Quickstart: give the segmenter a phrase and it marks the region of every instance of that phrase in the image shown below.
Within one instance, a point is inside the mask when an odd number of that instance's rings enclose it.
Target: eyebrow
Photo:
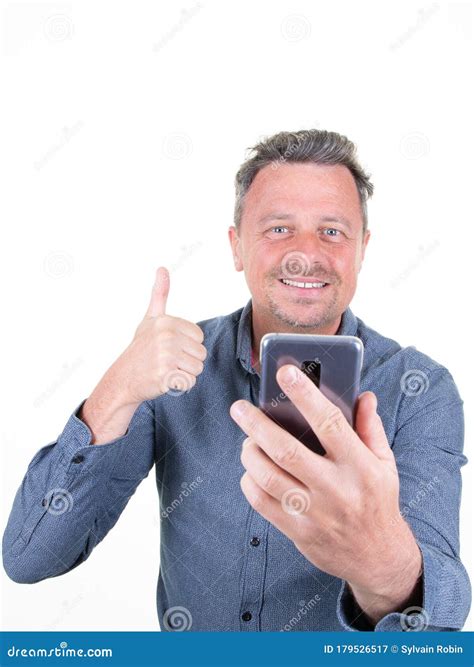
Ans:
[[[276,212],[265,215],[257,221],[257,224],[261,225],[271,220],[290,220],[295,217],[291,214],[277,212]],[[339,223],[344,226],[350,230],[352,229],[352,225],[348,219],[341,215],[334,216],[330,215],[325,215],[321,217],[320,216],[319,221],[324,222],[334,222]]]

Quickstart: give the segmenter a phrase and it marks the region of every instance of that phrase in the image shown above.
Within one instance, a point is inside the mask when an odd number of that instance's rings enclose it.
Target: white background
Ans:
[[[2,304],[1,531],[5,526],[15,492],[35,451],[58,437],[71,413],[129,342],[146,309],[156,267],[165,263],[172,273],[168,312],[195,321],[229,313],[244,305],[249,297],[242,273],[235,273],[226,234],[233,215],[233,178],[249,147],[263,136],[279,131],[318,128],[344,132],[358,145],[361,162],[372,175],[376,190],[368,212],[371,238],[352,309],[368,325],[405,345],[413,345],[450,369],[466,405],[466,454],[472,459],[473,415],[471,323],[472,289],[468,289],[468,267],[472,266],[472,107],[468,92],[472,78],[472,16],[469,2],[325,2],[305,1],[109,2],[73,1],[69,3],[11,2],[2,6],[1,204],[2,210],[1,276]],[[155,592],[159,562],[159,510],[153,470],[137,491],[118,522],[87,562],[67,575],[32,585],[16,585],[1,572],[3,630],[157,630]],[[473,576],[471,522],[473,464],[463,467],[462,560]],[[464,629],[473,629],[472,614]]]

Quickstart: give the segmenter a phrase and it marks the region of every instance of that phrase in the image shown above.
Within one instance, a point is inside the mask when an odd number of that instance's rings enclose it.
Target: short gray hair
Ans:
[[[281,132],[266,138],[248,150],[255,153],[241,165],[236,175],[235,180],[236,199],[234,213],[234,224],[238,231],[241,221],[245,196],[249,189],[257,173],[264,167],[271,164],[273,169],[277,169],[280,164],[312,162],[316,164],[339,165],[346,166],[353,175],[360,199],[363,222],[363,232],[365,233],[368,224],[367,201],[372,195],[374,187],[370,180],[370,174],[366,173],[358,161],[356,147],[346,136],[337,133],[324,130],[311,129],[294,132]]]

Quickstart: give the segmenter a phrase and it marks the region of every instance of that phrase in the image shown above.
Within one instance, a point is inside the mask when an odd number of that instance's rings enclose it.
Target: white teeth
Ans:
[[[326,283],[322,282],[315,282],[311,283],[301,282],[291,281],[293,280],[282,279],[282,282],[287,285],[292,286],[303,288],[319,288],[323,287]]]

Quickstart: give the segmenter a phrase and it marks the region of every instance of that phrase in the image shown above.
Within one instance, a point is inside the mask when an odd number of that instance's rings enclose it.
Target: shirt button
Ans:
[[[258,537],[253,537],[250,543],[253,546],[258,546],[260,543],[260,541]]]
[[[46,506],[47,502],[46,498],[43,498],[42,501],[42,506]]]
[[[249,612],[247,611],[242,614],[242,620],[246,621],[250,621],[252,618],[252,614]]]
[[[77,455],[72,459],[72,463],[82,463],[84,460],[84,456],[82,455]]]

